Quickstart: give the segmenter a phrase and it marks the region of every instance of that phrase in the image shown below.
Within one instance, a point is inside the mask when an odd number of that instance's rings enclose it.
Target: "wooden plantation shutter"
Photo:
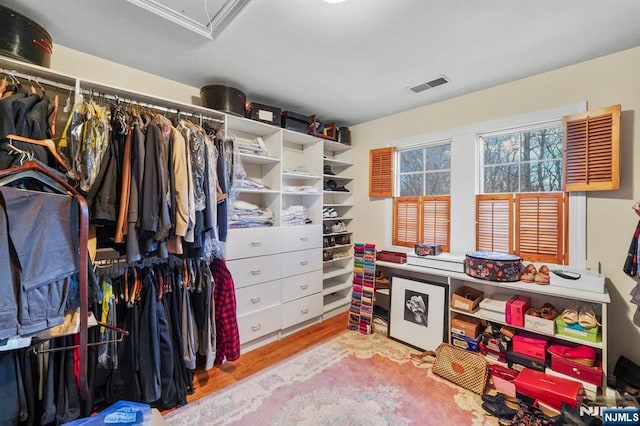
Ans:
[[[393,197],[393,180],[394,176],[393,169],[393,164],[395,148],[391,147],[387,148],[383,148],[370,150],[369,177],[369,197]]]
[[[422,215],[423,221],[421,242],[439,244],[442,246],[442,251],[449,252],[450,219],[450,196],[424,196],[422,199]]]
[[[545,262],[560,264],[566,264],[564,241],[565,232],[564,227],[567,212],[566,205],[566,198],[564,193],[518,193],[516,197],[516,253],[528,261]]]
[[[509,253],[513,253],[513,241],[511,231],[513,228],[513,194],[495,194],[487,195],[484,194],[476,196],[476,249],[480,251],[493,251]]]
[[[421,226],[421,220],[420,197],[399,197],[393,199],[393,228],[392,243],[393,245],[413,247],[415,243],[419,242],[419,233]]]
[[[564,191],[618,190],[619,186],[619,163],[620,123],[621,105],[615,105],[607,108],[564,117],[563,121],[564,131],[563,163],[564,169]]]

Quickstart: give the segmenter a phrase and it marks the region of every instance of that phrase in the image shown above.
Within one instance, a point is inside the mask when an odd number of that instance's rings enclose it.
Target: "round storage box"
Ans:
[[[508,253],[485,251],[475,251],[466,254],[464,262],[464,269],[466,274],[475,278],[493,281],[500,281],[504,282],[519,281],[522,271],[522,259],[518,256]]]
[[[243,117],[245,116],[246,100],[246,94],[238,89],[222,85],[208,85],[201,87],[200,92],[203,106],[209,108]]]
[[[44,67],[49,67],[52,53],[52,41],[51,37],[45,29],[30,19],[6,7],[0,6],[0,50],[0,54],[11,58],[20,60]]]

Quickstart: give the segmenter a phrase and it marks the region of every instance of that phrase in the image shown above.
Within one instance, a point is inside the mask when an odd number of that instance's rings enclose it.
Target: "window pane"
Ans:
[[[423,149],[414,149],[416,150],[404,151],[400,151],[400,173],[424,171]]]
[[[426,148],[426,164],[425,169],[426,171],[435,170],[445,170],[450,169],[450,143],[445,145],[440,145]]]
[[[485,167],[484,172],[484,193],[518,192],[518,165],[505,165],[503,166],[495,166]]]
[[[441,172],[425,173],[425,195],[446,195],[450,194],[450,171]]]
[[[423,196],[423,174],[419,174],[409,174],[400,176],[400,196]]]
[[[562,130],[559,128],[539,129],[539,130],[523,132],[522,137],[522,161],[549,159],[560,159],[562,156]]]
[[[520,133],[514,133],[510,134],[483,137],[484,163],[486,165],[517,162],[519,160],[520,138]]]
[[[525,192],[556,191],[560,191],[562,186],[562,172],[560,159],[553,161],[546,161],[526,163],[522,164],[521,182],[520,191]]]

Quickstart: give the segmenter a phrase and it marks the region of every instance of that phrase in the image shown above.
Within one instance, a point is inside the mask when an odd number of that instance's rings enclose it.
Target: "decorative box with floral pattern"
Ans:
[[[466,254],[464,262],[465,273],[475,278],[493,281],[499,281],[506,282],[519,281],[522,271],[522,258],[513,254],[497,252],[483,251],[475,251]]]

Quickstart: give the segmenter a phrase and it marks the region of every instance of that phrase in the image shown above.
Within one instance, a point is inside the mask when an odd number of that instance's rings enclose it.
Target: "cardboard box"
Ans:
[[[491,378],[495,388],[499,392],[512,397],[516,397],[515,379],[519,373],[517,370],[510,369],[497,364],[492,364],[490,367]]]
[[[598,390],[598,386],[593,384],[562,373],[556,371],[551,368],[548,368],[544,371],[548,374],[555,376],[564,378],[564,379],[577,381],[581,383],[585,391],[586,396],[590,399],[594,400],[597,398]]]
[[[475,312],[480,302],[484,296],[484,292],[468,286],[463,286],[456,291],[452,296],[451,303],[451,308],[462,311],[469,312]]]
[[[582,385],[578,382],[551,375],[527,368],[524,368],[515,379],[516,391],[538,400],[545,402],[555,409],[560,410],[562,403],[566,403],[574,408],[578,408],[584,398],[585,393]]]
[[[507,303],[506,310],[506,323],[512,325],[520,327],[524,327],[524,319],[525,313],[529,308],[531,304],[531,299],[527,296],[516,295],[510,299]]]
[[[558,372],[569,376],[582,382],[586,382],[594,385],[595,386],[602,386],[603,380],[603,371],[600,363],[597,363],[595,366],[591,367],[578,363],[572,361],[568,359],[556,356],[552,354],[551,359],[551,368]]]
[[[464,336],[452,333],[451,336],[451,344],[457,347],[468,351],[475,352],[479,352],[479,340]]]
[[[562,335],[579,339],[589,342],[593,343],[597,343],[601,341],[600,327],[598,326],[591,329],[585,329],[577,324],[573,324],[569,325],[564,322],[560,316],[555,318],[556,328],[556,334]]]
[[[452,334],[455,334],[476,339],[480,333],[482,325],[480,319],[459,314],[456,314],[451,321],[451,330]]]
[[[419,256],[413,252],[409,252],[407,255],[407,264],[452,272],[464,273],[464,255],[457,255],[445,252],[439,254],[434,256]]]
[[[524,321],[524,326],[525,330],[529,330],[552,336],[555,334],[555,321],[542,318],[538,317],[525,313]]]
[[[495,294],[482,300],[479,304],[480,309],[479,314],[484,318],[492,321],[496,321],[502,323],[506,323],[506,303],[514,296],[503,294]]]
[[[537,335],[527,334],[517,334],[512,340],[512,347],[514,352],[533,357],[544,362],[547,354],[546,350],[548,343],[548,338]]]
[[[508,367],[514,369],[521,372],[524,368],[528,368],[543,372],[546,370],[546,366],[545,362],[539,359],[511,351],[507,351],[507,355],[506,353]]]

